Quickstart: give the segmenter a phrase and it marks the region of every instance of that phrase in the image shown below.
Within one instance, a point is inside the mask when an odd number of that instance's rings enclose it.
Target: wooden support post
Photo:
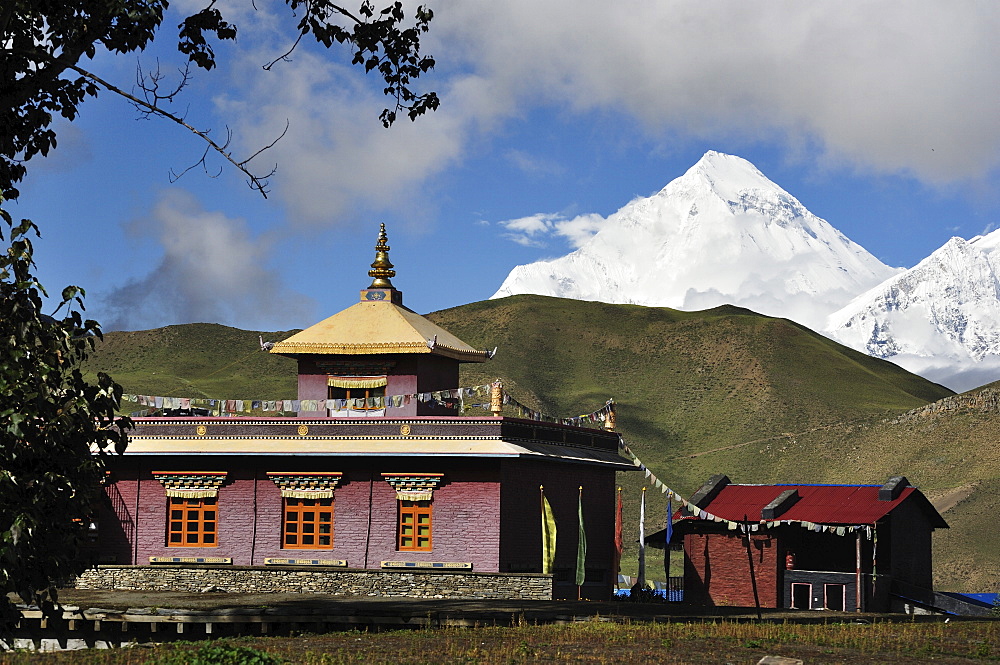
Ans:
[[[180,635],[180,634],[184,634],[185,630],[185,625],[182,623],[177,623],[176,626],[176,633]]]
[[[68,623],[68,630],[70,631],[74,631],[78,630],[78,620],[74,619],[70,619],[67,623]]]
[[[751,544],[751,535],[750,526],[747,514],[744,517],[744,525],[746,541],[746,547],[749,564],[749,570],[754,598],[758,621],[762,621],[762,616],[756,579]],[[668,588],[669,586],[669,578],[668,580]]]
[[[149,623],[150,633],[156,633],[158,632],[159,624],[158,622],[151,622]]]
[[[856,531],[857,535],[856,544],[856,612],[862,612],[862,597],[861,544],[861,528]]]
[[[213,624],[210,622],[208,622],[204,624],[205,628],[205,631],[206,635],[211,635],[213,632]]]

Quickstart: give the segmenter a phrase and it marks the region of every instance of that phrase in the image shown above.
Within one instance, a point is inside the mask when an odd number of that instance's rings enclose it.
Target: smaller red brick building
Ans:
[[[675,515],[672,543],[684,544],[684,601],[701,605],[755,606],[755,592],[761,607],[858,611],[886,611],[895,606],[892,601],[901,588],[931,590],[931,534],[934,529],[948,526],[924,495],[903,477],[890,478],[885,485],[733,485],[726,475],[713,476],[691,499],[691,505]],[[665,531],[647,537],[647,544],[663,548]]]

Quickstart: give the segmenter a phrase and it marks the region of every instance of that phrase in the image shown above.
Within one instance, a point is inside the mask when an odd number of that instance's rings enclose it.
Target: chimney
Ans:
[[[761,520],[774,520],[784,513],[800,499],[797,489],[790,489],[782,492],[761,510]]]
[[[902,476],[895,476],[889,478],[887,482],[879,488],[878,499],[881,501],[893,501],[899,496],[903,489],[911,485],[906,478]]]
[[[725,474],[717,474],[710,477],[710,478],[691,498],[689,501],[700,508],[705,508],[721,491],[725,487],[731,483],[730,479]]]

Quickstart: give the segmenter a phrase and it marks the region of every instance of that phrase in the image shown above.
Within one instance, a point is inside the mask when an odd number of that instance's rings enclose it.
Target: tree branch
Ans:
[[[275,64],[280,61],[286,61],[289,56],[296,50],[304,35],[304,33],[300,31],[295,41],[284,54],[281,55],[261,67],[266,71],[270,71]]]
[[[224,145],[219,144],[209,136],[209,130],[200,130],[191,125],[182,118],[168,111],[135,96],[106,81],[94,74],[74,64],[68,64],[67,67],[104,88],[123,97],[150,114],[155,114],[170,120],[180,125],[199,137],[207,143],[206,151],[200,160],[180,173],[179,177],[199,164],[204,164],[208,152],[213,150],[247,176],[249,186],[259,192],[266,199],[268,194],[268,178],[275,172],[274,168],[266,175],[260,176],[251,172],[247,163],[263,151],[273,146],[288,130],[287,124],[285,131],[269,145],[253,154],[249,158],[239,161],[227,150],[231,137],[231,132]]]
[[[160,83],[167,77],[160,72],[159,59],[154,70],[143,72],[141,64],[137,64],[137,72],[136,76],[137,84],[142,91],[146,102],[153,106],[158,107],[161,102],[173,102],[175,97],[188,85],[191,79],[190,68],[190,62],[186,62],[183,68],[178,70],[180,74],[180,80],[176,86],[168,92],[161,94]],[[152,111],[136,107],[144,116],[152,115]]]

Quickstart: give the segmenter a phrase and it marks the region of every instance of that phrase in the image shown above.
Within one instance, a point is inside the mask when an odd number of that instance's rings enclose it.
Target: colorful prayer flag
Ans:
[[[542,535],[542,574],[552,574],[555,560],[557,531],[554,515],[542,488],[540,486],[542,509],[541,521]]]

